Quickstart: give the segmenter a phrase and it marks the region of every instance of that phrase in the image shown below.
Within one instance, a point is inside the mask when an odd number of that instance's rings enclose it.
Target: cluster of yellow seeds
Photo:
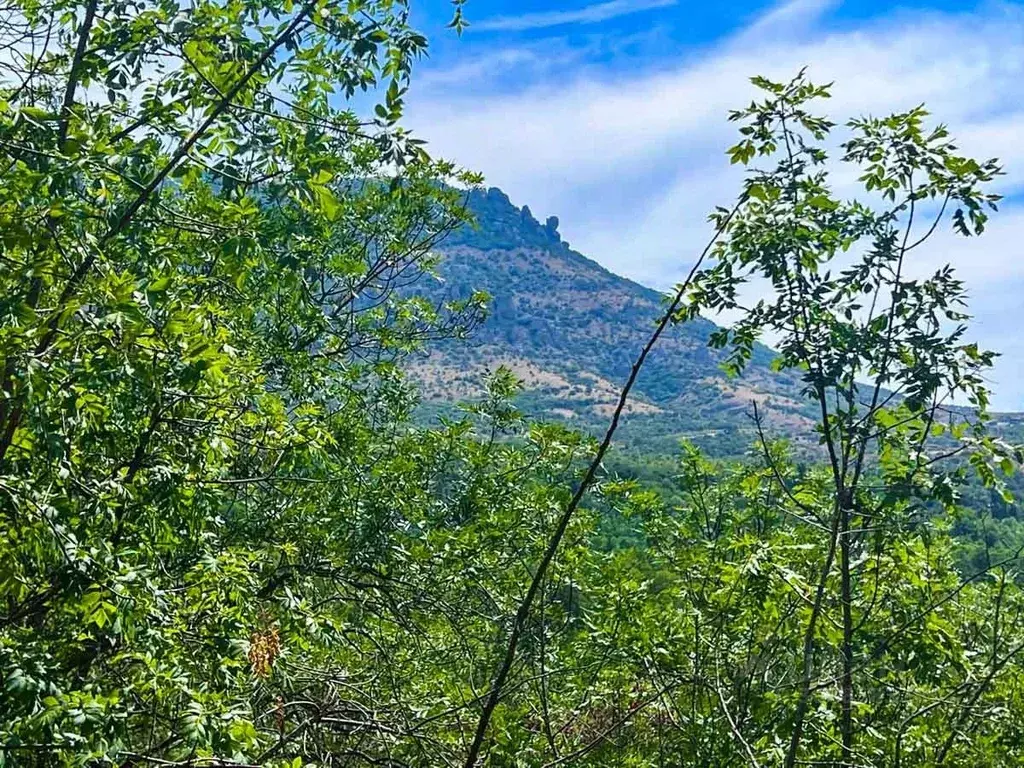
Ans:
[[[248,657],[254,673],[259,679],[268,677],[275,661],[281,653],[281,646],[279,632],[275,626],[267,630],[255,630],[251,636]]]

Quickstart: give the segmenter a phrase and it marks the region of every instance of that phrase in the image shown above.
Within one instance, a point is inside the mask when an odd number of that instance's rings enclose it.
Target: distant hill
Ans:
[[[428,411],[479,394],[481,374],[504,363],[525,381],[527,389],[520,403],[533,417],[563,420],[594,432],[605,423],[634,359],[663,310],[663,295],[611,272],[569,247],[559,234],[556,217],[539,223],[527,207],[517,208],[500,189],[473,192],[468,202],[478,222],[475,228],[464,227],[447,238],[439,248],[444,257],[439,271],[444,280],[419,288],[433,298],[465,296],[477,289],[492,295],[492,314],[470,340],[443,343],[412,363]],[[772,425],[789,432],[805,432],[812,422],[793,377],[774,373],[768,367],[774,353],[760,346],[743,378],[729,380],[718,367],[722,357],[705,344],[715,324],[700,319],[672,328],[660,341],[639,377],[621,434],[623,443],[647,451],[674,453],[681,437],[692,440],[714,453],[732,455],[748,447],[753,437],[750,402],[756,399]]]
[[[455,231],[442,245],[441,281],[416,285],[433,299],[464,297],[479,289],[492,295],[492,314],[469,340],[444,342],[412,362],[411,372],[418,381],[424,400],[421,415],[427,419],[453,408],[455,403],[480,396],[483,373],[506,364],[527,384],[518,406],[534,419],[561,421],[601,436],[633,361],[663,311],[664,295],[611,272],[577,252],[561,239],[555,217],[540,224],[527,207],[516,207],[500,189],[472,192],[469,202],[478,226]],[[677,474],[680,439],[691,440],[711,456],[736,457],[756,445],[750,402],[756,400],[772,434],[792,437],[808,456],[821,449],[812,430],[816,422],[814,406],[801,398],[799,382],[790,374],[773,372],[769,367],[775,353],[760,345],[742,378],[729,380],[719,367],[722,358],[705,343],[715,326],[705,318],[670,328],[645,363],[607,465],[618,474],[636,478],[678,502],[678,489],[672,478]],[[974,510],[989,509],[995,518],[1024,517],[1024,506],[1004,503],[998,495],[975,484],[965,490],[965,503]],[[1024,413],[993,414],[992,426],[997,434],[1016,443],[1024,442]],[[955,530],[968,541],[994,535],[1014,541],[1012,532],[993,534],[968,515]],[[1019,498],[1024,498],[1024,474],[1009,479]],[[620,536],[612,515],[603,533],[610,541]]]

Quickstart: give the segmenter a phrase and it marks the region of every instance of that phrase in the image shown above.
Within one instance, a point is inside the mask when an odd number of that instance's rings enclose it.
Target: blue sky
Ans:
[[[819,0],[704,2],[685,0],[467,0],[466,13],[471,25],[461,39],[443,29],[451,7],[445,2],[420,3],[415,22],[431,36],[431,56],[421,66],[412,91],[407,125],[430,142],[433,152],[484,173],[488,184],[502,187],[518,205],[528,204],[537,216],[559,215],[563,235],[575,248],[617,272],[657,288],[668,288],[681,277],[706,233],[705,215],[716,204],[728,203],[738,187],[739,171],[729,166],[722,153],[734,140],[735,127],[725,121],[726,112],[749,101],[753,73],[784,79],[806,64],[814,81],[835,81],[834,98],[823,108],[834,118],[886,113],[925,102],[938,120],[947,123],[965,151],[982,158],[1000,157],[1007,172],[998,185],[1007,198],[983,239],[962,240],[944,233],[913,267],[923,275],[947,260],[955,265],[972,292],[973,338],[1002,354],[991,378],[997,409],[1024,410],[1024,247],[1024,3],[1000,1],[974,3],[943,0]]]

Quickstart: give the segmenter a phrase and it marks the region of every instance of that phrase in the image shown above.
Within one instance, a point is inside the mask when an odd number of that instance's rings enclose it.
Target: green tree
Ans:
[[[426,47],[403,2],[308,3],[91,2],[17,2],[4,13],[0,70],[0,390],[0,679],[0,760],[14,765],[260,762],[329,749],[330,719],[345,708],[325,693],[313,718],[302,724],[288,691],[324,689],[341,628],[330,594],[358,591],[359,573],[381,563],[402,517],[373,492],[373,464],[389,466],[411,400],[393,373],[392,358],[430,337],[460,335],[480,320],[481,297],[442,307],[400,292],[403,285],[432,267],[434,243],[462,221],[461,194],[448,184],[477,180],[431,158],[398,124],[413,62]],[[380,97],[373,118],[361,118],[345,104],[362,90]],[[285,679],[268,684],[283,655],[296,665]]]
[[[879,576],[880,562],[895,558],[931,568],[924,532],[937,506],[954,512],[957,490],[969,467],[987,484],[997,486],[1019,457],[1012,447],[986,434],[988,394],[982,377],[993,356],[965,340],[965,288],[948,265],[920,278],[912,262],[948,216],[959,235],[980,234],[999,197],[983,189],[1000,171],[995,161],[979,163],[958,154],[944,127],[926,128],[923,107],[886,117],[850,120],[840,161],[853,169],[875,205],[840,200],[829,186],[828,153],[819,144],[830,136],[835,124],[810,112],[810,102],[828,96],[829,88],[811,85],[802,74],[787,84],[754,78],[766,98],[730,116],[741,125],[742,140],[729,151],[734,163],[767,157],[775,164],[749,172],[741,201],[716,249],[714,266],[698,275],[681,319],[702,311],[740,311],[741,319],[712,336],[712,345],[730,350],[729,367],[738,372],[751,356],[754,342],[767,333],[780,352],[776,368],[796,370],[818,411],[817,442],[827,471],[793,479],[777,464],[755,403],[754,409],[766,466],[773,469],[781,506],[791,518],[821,534],[818,570],[803,588],[801,672],[792,697],[784,764],[789,768],[807,759],[836,760],[840,765],[876,764],[894,742],[873,740],[864,719],[868,690],[884,675],[871,669],[890,649],[874,622],[913,575]],[[741,297],[743,285],[756,277],[771,295],[747,307]],[[833,687],[822,682],[833,677],[839,682],[835,703],[829,699]],[[925,599],[918,622],[934,621]],[[939,686],[931,694],[959,701]]]

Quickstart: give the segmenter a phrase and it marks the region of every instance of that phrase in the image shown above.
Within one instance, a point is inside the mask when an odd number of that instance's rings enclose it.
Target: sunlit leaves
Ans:
[[[256,760],[281,734],[264,715],[263,688],[247,666],[245,645],[259,627],[282,626],[283,654],[318,669],[346,616],[329,597],[356,551],[373,560],[407,524],[380,511],[404,496],[398,484],[370,492],[367,476],[394,477],[386,463],[413,399],[393,374],[392,359],[429,339],[463,334],[481,318],[485,298],[435,305],[407,292],[408,284],[433,269],[435,242],[464,219],[455,183],[473,184],[476,178],[431,158],[399,125],[413,60],[425,49],[425,37],[408,27],[406,5],[387,1],[349,4],[199,3],[183,15],[171,4],[20,5],[0,26],[5,46],[36,41],[0,68],[0,134],[5,174],[0,196],[3,297],[0,301],[0,486],[3,490],[0,568],[0,676],[17,697],[7,702],[0,730],[4,749],[36,744],[61,764],[190,759]],[[382,123],[356,116],[336,97],[379,88]],[[290,584],[284,575],[309,566],[309,580]]]
[[[741,141],[727,152],[731,162],[751,167],[734,215],[714,254],[716,263],[697,277],[681,319],[723,311],[738,319],[711,334],[711,346],[727,351],[726,371],[740,374],[762,338],[779,350],[774,370],[799,375],[814,415],[817,444],[804,448],[823,468],[806,477],[792,477],[786,457],[772,448],[763,406],[753,405],[757,435],[775,503],[818,554],[802,585],[786,565],[785,585],[802,600],[790,635],[804,634],[803,651],[775,672],[802,676],[787,699],[773,698],[773,706],[793,712],[793,731],[770,739],[782,744],[777,759],[787,765],[841,758],[849,765],[858,742],[867,762],[908,761],[902,734],[885,733],[873,718],[888,698],[870,693],[879,677],[861,673],[890,653],[907,655],[896,667],[905,687],[957,686],[958,672],[938,673],[963,662],[945,654],[963,640],[963,626],[927,605],[938,574],[919,575],[910,562],[921,562],[936,541],[940,509],[955,517],[959,490],[970,474],[1008,500],[1003,478],[1014,470],[1018,451],[986,434],[988,395],[984,375],[994,356],[966,340],[966,291],[949,265],[923,276],[911,265],[939,227],[950,225],[962,235],[980,234],[998,199],[986,186],[1001,172],[996,161],[977,162],[959,155],[944,126],[926,127],[928,113],[920,107],[885,117],[850,120],[839,160],[829,167],[824,146],[836,125],[809,110],[830,91],[810,83],[802,72],[786,84],[754,77],[765,98],[729,116],[740,125]],[[884,560],[893,563],[883,578],[892,595],[905,591],[909,614],[917,602],[925,605],[918,616],[903,617],[936,644],[928,649],[885,644],[875,651],[872,624],[892,609],[880,596]],[[762,551],[751,551],[715,578],[752,583],[764,574]],[[841,200],[828,180],[832,168],[858,177],[866,194],[863,202]],[[936,746],[918,742],[915,760],[944,759],[956,736],[943,735]],[[839,647],[852,655],[829,672],[828,649]],[[748,736],[755,744],[762,724],[752,716]],[[941,709],[937,703],[912,715],[912,720]],[[832,684],[818,688],[815,680],[831,675]],[[875,571],[873,588],[861,571]],[[751,301],[750,287],[767,297]],[[978,610],[999,610],[981,601]],[[708,491],[694,501],[706,505]],[[826,691],[834,683],[842,696]],[[928,731],[918,722],[919,739]]]

